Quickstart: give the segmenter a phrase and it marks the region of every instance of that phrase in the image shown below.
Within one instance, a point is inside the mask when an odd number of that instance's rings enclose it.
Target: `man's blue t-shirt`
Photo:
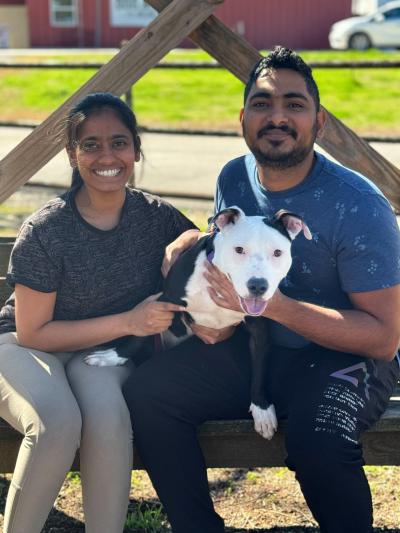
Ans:
[[[308,241],[301,233],[292,243],[293,264],[287,276],[281,283],[281,291],[292,298],[336,309],[352,309],[347,293],[370,291],[390,287],[400,283],[400,241],[398,225],[390,204],[374,184],[361,175],[332,162],[317,152],[314,163],[309,174],[301,183],[290,189],[274,192],[267,190],[260,184],[254,155],[249,154],[230,161],[222,170],[217,182],[215,205],[215,212],[234,205],[239,207],[248,215],[261,215],[271,218],[280,208],[302,216],[312,234],[312,240]],[[301,347],[308,341],[278,324],[272,321],[272,337],[276,344],[292,347]]]

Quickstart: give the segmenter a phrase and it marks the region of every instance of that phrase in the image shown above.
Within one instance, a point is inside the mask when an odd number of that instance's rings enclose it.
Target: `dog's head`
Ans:
[[[219,230],[214,240],[215,250],[213,263],[224,273],[229,277],[239,297],[242,309],[247,315],[259,315],[263,312],[282,279],[287,275],[292,263],[290,250],[292,240],[302,231],[307,239],[311,239],[311,233],[301,217],[283,210],[276,213],[272,222],[268,222],[266,218],[261,216],[246,216],[240,208],[234,206],[221,211],[213,218],[213,222]]]

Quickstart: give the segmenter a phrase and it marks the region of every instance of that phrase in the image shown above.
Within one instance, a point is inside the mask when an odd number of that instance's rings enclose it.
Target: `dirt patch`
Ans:
[[[217,510],[225,519],[227,531],[247,533],[315,533],[319,531],[304,501],[293,474],[284,468],[257,469],[209,469],[209,481],[214,502]],[[375,516],[375,532],[400,533],[400,508],[398,501],[400,467],[367,467],[366,471],[373,493]],[[42,533],[82,533],[84,529],[80,481],[79,475],[70,473],[62,488],[44,529]],[[158,500],[146,473],[140,471],[132,473],[132,484],[129,513],[134,513],[139,509],[154,509],[159,507]],[[125,532],[148,532],[158,533],[170,531],[164,514],[157,529],[125,528]],[[10,476],[4,476],[0,481],[0,512],[4,512],[4,502]],[[0,526],[2,526],[2,515],[0,515]]]

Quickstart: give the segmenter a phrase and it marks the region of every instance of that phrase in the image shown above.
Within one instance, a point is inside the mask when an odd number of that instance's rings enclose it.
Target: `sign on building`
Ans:
[[[111,16],[110,25],[116,27],[140,27],[148,25],[156,16],[158,13],[143,0],[110,0],[110,12]]]

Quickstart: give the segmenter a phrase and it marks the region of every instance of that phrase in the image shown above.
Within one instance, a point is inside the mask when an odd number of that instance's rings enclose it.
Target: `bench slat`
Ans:
[[[13,240],[7,237],[0,237],[0,273],[4,276],[7,271],[8,267],[9,259],[14,242]]]
[[[1,306],[9,296],[13,290],[6,284],[5,278],[8,268],[9,259],[14,242],[13,238],[7,237],[0,237],[0,301]]]
[[[285,457],[284,436],[281,430],[275,435],[271,441],[267,441],[253,431],[251,421],[238,421],[231,423],[231,431],[226,431],[226,425],[221,426],[219,422],[207,422],[205,426],[201,428],[199,433],[200,443],[204,451],[207,467],[232,468],[267,467],[285,466]],[[399,428],[395,431],[376,431],[373,427],[362,438],[366,463],[370,465],[400,465]],[[1,427],[0,452],[0,472],[5,473],[13,472],[21,439],[19,434],[10,428]],[[138,453],[134,452],[134,469],[142,468]],[[77,454],[72,470],[79,470],[79,454]]]
[[[5,302],[12,292],[12,288],[11,287],[7,285],[5,277],[0,277],[0,301],[2,306],[4,301]]]

